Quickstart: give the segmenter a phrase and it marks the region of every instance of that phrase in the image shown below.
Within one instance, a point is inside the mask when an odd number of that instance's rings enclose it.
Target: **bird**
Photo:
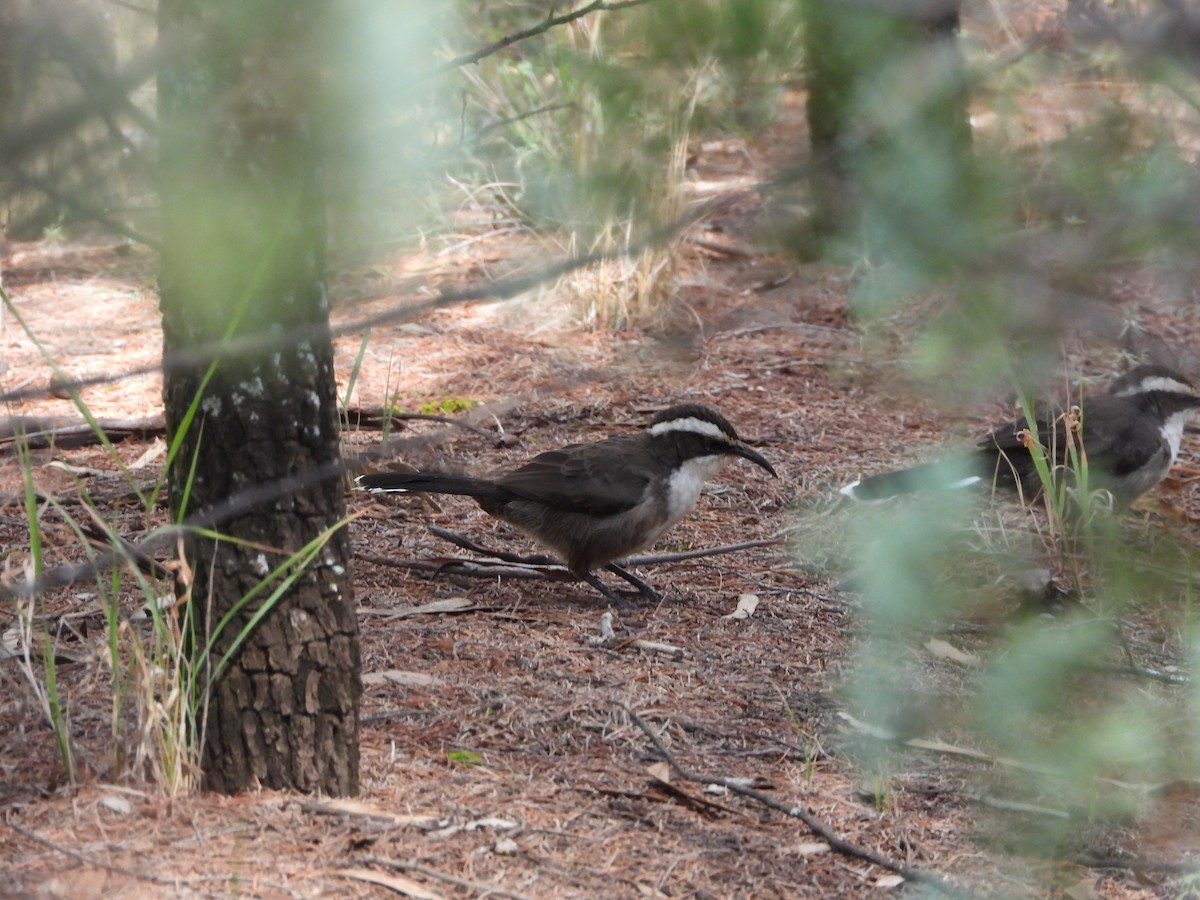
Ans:
[[[1075,417],[1070,410],[1042,405],[1033,410],[1037,441],[1042,445],[1057,477],[1070,467],[1072,441],[1087,463],[1088,490],[1106,489],[1120,509],[1159,483],[1178,457],[1185,422],[1200,406],[1200,393],[1188,379],[1176,371],[1160,365],[1140,365],[1114,380],[1106,392],[1082,396]],[[842,487],[839,493],[858,501],[879,501],[929,488],[954,488],[982,482],[1018,491],[1022,497],[1036,498],[1042,486],[1031,450],[1034,433],[1025,415],[992,430],[976,444],[974,452],[865,478]]]
[[[778,478],[777,472],[766,458],[745,443],[725,416],[702,404],[684,403],[659,411],[641,432],[544,451],[516,469],[492,479],[425,471],[367,473],[356,477],[356,488],[364,491],[451,494],[473,497],[485,513],[510,524],[550,550],[576,576],[625,609],[625,601],[595,576],[594,571],[604,567],[655,600],[662,597],[649,584],[619,564],[620,560],[655,543],[695,506],[704,485],[730,457],[743,457]]]

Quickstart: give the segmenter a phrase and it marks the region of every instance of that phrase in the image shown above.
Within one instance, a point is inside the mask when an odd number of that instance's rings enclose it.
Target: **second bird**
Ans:
[[[472,496],[485,512],[512,525],[549,548],[572,573],[618,603],[623,602],[592,573],[604,566],[651,596],[658,596],[649,585],[616,562],[653,544],[695,506],[703,486],[729,457],[741,456],[776,476],[775,470],[764,457],[741,440],[732,425],[718,412],[699,404],[681,404],[657,413],[643,432],[543,452],[515,470],[492,480],[431,472],[388,472],[359,476],[358,488],[374,492],[421,492]]]
[[[1089,488],[1109,490],[1119,506],[1125,506],[1162,480],[1178,456],[1185,422],[1200,406],[1200,396],[1187,378],[1166,367],[1148,365],[1135,368],[1115,380],[1105,393],[1086,395],[1080,402],[1080,423],[1077,439],[1086,456]],[[877,501],[924,488],[955,487],[980,482],[1018,489],[1027,497],[1037,496],[1041,486],[1027,442],[1030,438],[1028,421],[1023,417],[995,429],[979,442],[974,451],[958,457],[869,477],[841,488],[841,493],[855,500]],[[1060,408],[1046,407],[1034,411],[1038,439],[1047,452],[1051,464],[1058,473],[1068,464],[1070,440],[1065,427],[1066,418]]]

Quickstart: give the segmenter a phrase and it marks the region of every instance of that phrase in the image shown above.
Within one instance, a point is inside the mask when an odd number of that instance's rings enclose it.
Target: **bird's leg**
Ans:
[[[581,579],[593,587],[608,599],[616,604],[622,613],[629,613],[632,609],[627,601],[607,586],[597,577],[588,571],[581,576]]]
[[[616,562],[607,563],[605,568],[622,578],[635,587],[645,596],[655,602],[660,602],[664,599],[663,595],[647,582]]]
[[[429,524],[431,533],[469,551],[496,558],[506,562],[540,565],[562,565],[556,560],[547,556],[524,557],[510,552],[484,547],[457,533]],[[631,608],[626,600],[609,588],[595,576],[586,572],[581,578],[611,601],[616,603],[622,613],[628,613]],[[648,596],[658,599],[662,599],[648,584],[615,564],[610,564],[611,568]]]

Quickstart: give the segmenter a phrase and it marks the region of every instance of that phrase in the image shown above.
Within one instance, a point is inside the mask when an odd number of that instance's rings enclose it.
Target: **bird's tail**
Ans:
[[[496,492],[495,486],[490,482],[465,476],[420,472],[382,472],[371,474],[360,475],[355,480],[356,489],[369,492],[402,492],[451,494],[469,496],[478,498],[489,497]]]
[[[840,493],[854,500],[864,502],[878,502],[898,496],[921,491],[955,489],[979,483],[985,479],[979,472],[979,459],[974,457],[964,457],[956,460],[943,460],[885,473],[856,481],[840,489]]]

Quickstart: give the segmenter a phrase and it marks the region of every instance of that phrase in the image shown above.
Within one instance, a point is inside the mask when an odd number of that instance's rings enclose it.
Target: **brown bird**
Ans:
[[[1089,489],[1106,489],[1122,508],[1161,481],[1177,458],[1185,423],[1200,405],[1200,393],[1183,375],[1162,366],[1148,365],[1136,368],[1116,379],[1105,393],[1084,396],[1081,402],[1078,434],[1073,438],[1086,455]],[[1024,416],[993,430],[977,444],[973,453],[864,478],[842,488],[841,493],[855,500],[877,501],[923,489],[960,487],[981,482],[1016,489],[1029,498],[1037,495],[1042,487],[1028,443],[1031,427]],[[1038,441],[1044,446],[1051,464],[1060,475],[1068,466],[1072,436],[1067,433],[1067,418],[1059,407],[1041,407],[1034,411]]]
[[[486,513],[509,523],[550,549],[572,573],[624,607],[624,602],[592,573],[603,566],[654,599],[661,596],[647,583],[616,562],[652,545],[694,507],[704,485],[730,456],[741,456],[777,476],[769,461],[742,441],[729,421],[712,409],[698,404],[680,404],[659,412],[642,432],[543,452],[516,470],[493,479],[424,472],[366,474],[356,480],[359,489],[374,492],[415,492],[472,496]]]

